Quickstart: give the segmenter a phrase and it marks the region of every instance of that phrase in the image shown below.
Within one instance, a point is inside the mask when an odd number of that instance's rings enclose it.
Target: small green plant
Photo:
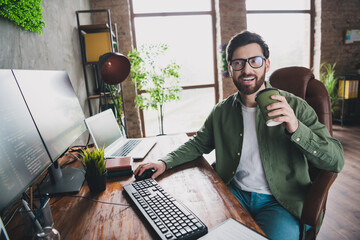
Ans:
[[[161,64],[159,60],[168,48],[167,44],[152,44],[148,45],[143,45],[138,49],[134,49],[128,54],[131,64],[131,77],[137,88],[141,94],[136,95],[135,102],[136,106],[144,110],[150,107],[158,111],[159,127],[160,135],[164,134],[163,125],[163,120],[164,114],[163,107],[165,103],[180,99],[179,94],[181,90],[179,72],[180,66],[173,61],[167,64]]]
[[[42,14],[43,10],[41,7],[41,0],[0,0],[0,16],[6,18],[20,26],[26,31],[32,31],[41,34],[45,26],[46,25]]]
[[[100,176],[104,174],[106,170],[106,168],[104,156],[104,148],[102,148],[98,150],[95,148],[91,149],[87,148],[85,151],[84,149],[81,155],[82,155],[82,163],[87,174],[87,175],[92,176]]]
[[[338,99],[338,91],[337,87],[338,79],[335,74],[335,68],[336,64],[335,62],[332,66],[330,63],[322,63],[320,66],[320,81],[324,84],[327,89],[328,90],[331,102],[331,107],[332,113],[334,113]]]

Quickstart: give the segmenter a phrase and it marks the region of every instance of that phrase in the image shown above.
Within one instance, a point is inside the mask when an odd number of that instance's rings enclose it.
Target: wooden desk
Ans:
[[[133,176],[108,179],[107,188],[104,192],[91,196],[86,181],[77,196],[83,196],[105,202],[126,204],[131,206],[123,206],[94,202],[87,199],[68,196],[58,197],[51,198],[51,205],[54,222],[54,226],[60,233],[62,239],[154,239],[156,236],[151,228],[142,220],[143,218],[133,205],[123,193],[123,186],[129,184],[135,180]],[[165,172],[163,175],[156,179],[165,190],[192,210],[207,226],[209,230],[230,217],[235,219],[263,234],[263,232],[241,205],[222,181],[205,159],[201,157],[195,161],[183,165]],[[158,137],[158,142],[146,158],[142,161],[134,163],[134,170],[139,163],[155,161],[160,157],[171,151],[187,140],[185,133],[184,135],[168,136],[164,136]]]

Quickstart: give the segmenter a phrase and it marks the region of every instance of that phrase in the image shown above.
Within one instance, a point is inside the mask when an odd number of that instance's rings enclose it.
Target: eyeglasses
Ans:
[[[259,68],[263,66],[263,63],[266,58],[262,56],[256,56],[246,59],[237,59],[231,60],[230,64],[231,66],[234,71],[239,71],[245,68],[246,63],[248,62],[251,67],[254,68]]]

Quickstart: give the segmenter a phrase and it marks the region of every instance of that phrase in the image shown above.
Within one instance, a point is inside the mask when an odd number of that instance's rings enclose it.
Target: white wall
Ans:
[[[46,24],[43,34],[24,31],[14,23],[4,18],[0,17],[0,69],[26,69],[49,70],[63,70],[67,71],[86,116],[89,116],[87,103],[84,76],[82,69],[80,46],[77,29],[76,10],[88,10],[91,6],[91,0],[81,0],[77,1],[69,0],[63,0],[59,1],[53,0],[42,0],[43,14]],[[90,19],[81,19],[83,23],[90,23]],[[88,136],[84,136],[80,140],[82,144]]]

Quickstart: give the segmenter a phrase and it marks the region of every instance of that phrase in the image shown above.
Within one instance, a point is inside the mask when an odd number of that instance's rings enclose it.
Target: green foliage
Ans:
[[[41,34],[46,24],[45,25],[44,19],[42,13],[43,11],[41,7],[41,0],[0,0],[0,15],[14,22],[18,25],[22,27],[26,31],[32,31]]]
[[[82,163],[86,171],[89,176],[100,176],[105,173],[106,169],[106,167],[104,157],[104,148],[102,148],[98,150],[95,148],[91,150],[88,147],[85,151],[84,149],[81,155],[82,155]]]
[[[165,103],[175,100],[179,100],[179,94],[181,90],[180,85],[180,77],[178,72],[181,67],[173,61],[163,67],[159,62],[159,57],[163,55],[168,48],[167,44],[154,44],[141,46],[139,50],[135,49],[128,54],[131,64],[131,77],[134,83],[136,83],[137,89],[146,93],[144,94],[139,94],[135,99],[136,106],[140,107],[142,109],[147,109],[150,107],[156,110]]]
[[[110,99],[110,104],[114,104],[115,108],[114,110],[115,110],[114,114],[115,114],[117,121],[120,126],[122,126],[122,121],[121,119],[123,111],[122,104],[123,104],[120,92],[120,90],[117,85],[108,85],[110,92],[112,96],[111,101]]]
[[[136,85],[138,90],[145,92],[136,96],[135,101],[136,106],[142,109],[147,109],[150,107],[158,111],[159,128],[160,134],[164,134],[163,123],[163,115],[164,117],[163,107],[164,103],[180,99],[179,94],[181,90],[179,72],[180,66],[173,61],[163,67],[160,59],[165,53],[168,48],[167,44],[152,44],[150,45],[142,45],[139,50],[135,49],[128,54],[131,64],[131,78]]]
[[[221,57],[221,65],[222,63],[221,68],[223,77],[229,77],[228,66],[228,64],[226,58],[226,50],[227,44],[223,44],[225,45],[222,45],[220,49]]]
[[[322,63],[320,67],[320,81],[324,84],[328,91],[330,96],[331,104],[331,109],[333,113],[334,113],[336,105],[338,98],[338,91],[337,87],[338,79],[335,75],[335,68],[336,64],[335,62],[332,66],[330,63]]]

